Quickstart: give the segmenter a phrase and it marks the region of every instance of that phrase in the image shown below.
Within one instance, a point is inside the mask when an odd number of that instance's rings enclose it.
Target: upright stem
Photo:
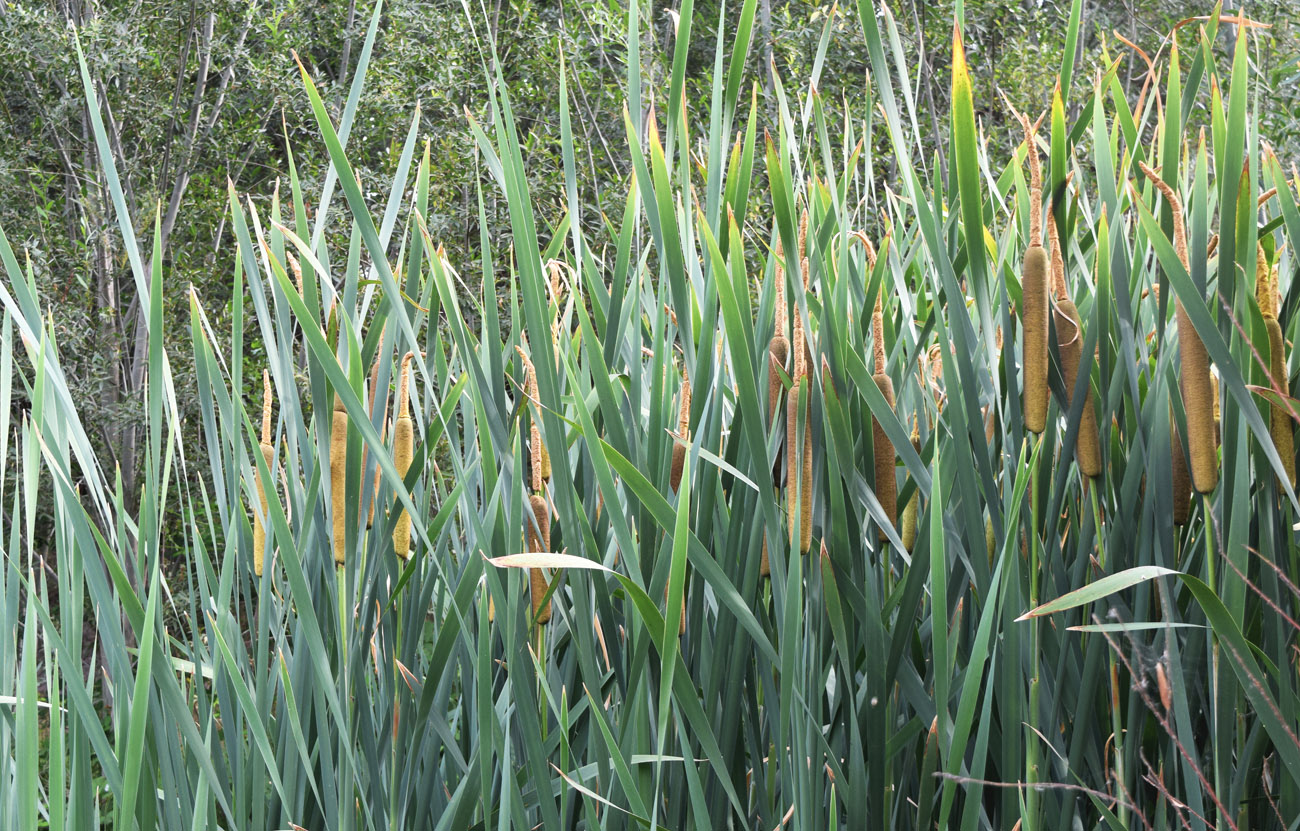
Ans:
[[[1024,831],[1035,831],[1039,826],[1040,795],[1035,786],[1040,780],[1041,746],[1039,737],[1027,729],[1026,738],[1026,782],[1028,786],[1025,794]],[[1040,520],[1039,467],[1037,463],[1031,473],[1031,537],[1028,544],[1030,609],[1039,606],[1040,536]],[[1035,727],[1039,713],[1041,689],[1039,642],[1039,618],[1031,618],[1030,623],[1030,647],[1033,664],[1033,675],[1030,681],[1028,723],[1029,727]],[[1042,443],[1044,434],[1039,434],[1037,441]]]

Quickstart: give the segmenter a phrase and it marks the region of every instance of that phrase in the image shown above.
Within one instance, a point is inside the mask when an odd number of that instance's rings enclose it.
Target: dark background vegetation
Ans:
[[[278,182],[286,182],[290,146],[307,194],[319,193],[327,165],[293,60],[296,51],[338,116],[359,58],[372,4],[294,0],[140,0],[114,3],[60,0],[0,4],[0,222],[17,252],[29,258],[86,423],[96,425],[102,450],[119,464],[130,503],[135,490],[145,353],[134,292],[80,89],[70,27],[76,25],[101,97],[137,233],[150,240],[156,207],[161,216],[173,356],[186,354],[189,285],[195,286],[218,332],[228,323],[233,266],[227,182],[268,204]],[[487,122],[485,57],[496,40],[544,229],[562,217],[558,99],[561,65],[568,74],[578,143],[581,198],[590,239],[601,240],[601,211],[621,211],[600,198],[626,171],[623,101],[627,4],[594,0],[462,2],[387,0],[348,152],[377,211],[382,205],[406,134],[419,104],[419,138],[429,143],[432,163],[429,228],[457,264],[475,260],[479,237],[476,186],[484,179],[465,114]],[[800,1],[762,0],[748,78],[770,86],[772,65],[791,91],[806,88],[827,21],[831,38],[817,86],[832,114],[859,104],[868,81],[864,40],[854,7]],[[1034,113],[1046,107],[1063,48],[1070,4],[1048,0],[974,0],[965,4],[967,52],[978,87],[1001,90],[1016,107]],[[1142,86],[1147,65],[1122,37],[1154,57],[1176,23],[1211,12],[1208,2],[1085,2],[1078,70],[1082,79],[1115,59],[1134,100]],[[923,136],[934,148],[946,140],[952,2],[901,3],[889,8],[911,61]],[[1252,70],[1273,89],[1271,110],[1259,113],[1262,133],[1276,138],[1283,160],[1295,160],[1300,140],[1297,46],[1300,0],[1252,4],[1248,16],[1273,27],[1260,39]],[[699,0],[695,5],[686,99],[693,110],[707,101],[721,9],[716,0]],[[665,87],[676,6],[643,7],[642,49],[651,94]],[[983,94],[977,113],[988,141],[1011,148],[1020,140],[999,95]],[[489,184],[484,189],[491,240],[507,252],[505,209]],[[194,400],[188,374],[177,372],[179,399]],[[256,332],[249,332],[248,360],[257,362]],[[724,15],[733,20],[742,4],[732,1]],[[1195,28],[1184,28],[1183,46],[1191,44]],[[348,233],[340,218],[331,234]]]

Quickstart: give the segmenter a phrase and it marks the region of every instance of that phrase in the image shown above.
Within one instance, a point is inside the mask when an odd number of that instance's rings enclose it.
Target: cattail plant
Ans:
[[[872,419],[875,493],[889,525],[894,526],[897,522],[897,483],[896,474],[897,454],[880,421],[873,415]],[[872,320],[874,367],[873,379],[892,412],[895,406],[895,394],[892,381],[886,371],[886,353],[883,324],[883,287],[877,294]],[[875,268],[876,253],[870,243],[865,241],[868,269]],[[883,525],[878,528],[878,540],[888,539],[887,529]]]
[[[810,260],[808,256],[807,239],[809,224],[809,214],[806,208],[801,213],[800,227],[798,240],[801,281],[801,297],[806,296],[810,283]],[[802,340],[803,347],[802,358],[805,373],[810,372],[813,365],[810,334],[805,328]],[[796,323],[801,326],[803,325],[796,310]]]
[[[691,387],[688,373],[683,368],[678,422],[676,439],[673,445],[670,473],[670,487],[675,493],[680,486],[690,434]]]
[[[254,511],[253,536],[254,571],[256,576],[261,577],[263,573],[266,542],[266,532],[265,519],[268,515],[268,497],[260,475],[255,475],[258,501],[258,510]],[[260,450],[265,462],[273,483],[276,467],[276,461],[271,432],[272,388],[269,372],[264,369],[263,374],[264,395],[263,400]]]
[[[334,396],[330,445],[330,474],[333,529],[333,550],[336,564],[342,565],[345,561],[345,542],[346,524],[345,519],[348,417],[342,401],[337,392]]]
[[[1286,345],[1277,315],[1279,310],[1279,297],[1276,272],[1270,268],[1262,244],[1257,244],[1256,294],[1268,336],[1270,383],[1275,393],[1284,398],[1289,397]],[[1294,488],[1296,484],[1296,474],[1293,423],[1285,405],[1279,401],[1270,405],[1270,434],[1290,484]]]
[[[525,517],[526,552],[544,552],[550,549],[550,525],[549,508],[543,494],[544,481],[549,465],[544,465],[545,449],[541,439],[539,425],[540,409],[538,405],[536,370],[531,360],[521,347],[516,346],[517,351],[524,364],[526,378],[525,385],[530,403],[534,406],[530,438],[532,493],[529,498],[529,515]],[[543,603],[550,587],[541,568],[531,568],[530,573],[530,585],[534,618],[539,625],[548,623],[552,614],[549,598]]]
[[[1070,298],[1065,278],[1063,253],[1054,216],[1048,215],[1048,227],[1051,249],[1051,263],[1055,300],[1053,317],[1065,391],[1064,407],[1068,410],[1071,405],[1082,356],[1083,338],[1081,318],[1075,305]],[[1090,384],[1085,384],[1084,400],[1075,445],[1075,457],[1081,473],[1090,478],[1097,478],[1101,472],[1101,458],[1098,431]]]
[[[690,437],[691,386],[688,372],[683,367],[677,435],[673,445],[670,473],[670,486],[673,492],[677,492],[680,486]],[[686,597],[684,592],[681,601],[681,614],[679,618],[679,635],[685,634],[686,622]],[[665,584],[665,599],[667,599],[668,588]]]
[[[795,365],[793,383],[787,395],[786,422],[787,496],[787,514],[791,544],[796,543],[795,528],[799,529],[798,545],[800,553],[808,553],[811,545],[812,448],[811,426],[805,417],[803,441],[798,442],[798,424],[800,417],[800,393],[808,373],[806,354],[806,334],[802,320],[796,317],[793,329],[793,350]],[[801,234],[806,233],[806,211],[804,229]],[[807,258],[802,261],[806,269]]]
[[[550,524],[549,507],[544,496],[539,493],[533,493],[529,498],[529,510],[525,520],[526,551],[531,552],[545,552],[550,550]],[[547,595],[550,586],[541,568],[531,568],[530,573],[530,589],[533,615],[538,625],[547,624],[551,617],[551,603]]]
[[[1214,436],[1213,408],[1209,359],[1204,344],[1194,330],[1183,303],[1178,300],[1175,311],[1178,330],[1181,371],[1180,383],[1186,414],[1191,477],[1196,490],[1203,494],[1212,493],[1218,482],[1217,448]],[[1139,162],[1140,169],[1160,191],[1170,206],[1173,216],[1175,251],[1185,270],[1189,267],[1188,246],[1181,202],[1171,186],[1164,182],[1157,173],[1143,162]]]
[[[769,343],[767,373],[768,395],[768,419],[770,424],[774,424],[784,391],[782,373],[786,371],[791,345],[786,335],[787,325],[787,312],[784,259],[784,250],[778,233],[773,255],[775,266],[775,300],[774,333]],[[760,576],[768,576],[770,572],[770,563],[767,539],[764,534],[760,565]],[[779,451],[773,467],[773,482],[778,494],[781,484],[781,461]]]
[[[413,460],[414,433],[412,420],[410,416],[409,399],[410,364],[415,353],[407,352],[401,362],[400,369],[398,414],[394,427],[394,449],[393,454],[394,464],[399,475],[405,479]],[[408,512],[398,504],[399,513],[393,533],[394,552],[405,561],[410,555],[411,518]]]
[[[774,249],[775,275],[775,301],[774,332],[768,347],[767,385],[768,389],[768,417],[770,422],[774,417],[782,398],[783,389],[782,372],[786,370],[791,344],[786,334],[787,324],[787,311],[783,247],[778,234]]]
[[[1042,187],[1035,128],[1024,115],[1020,115],[1025,134],[1030,173],[1030,188],[1029,201],[1030,217],[1029,240],[1022,266],[1022,323],[1024,331],[1022,352],[1023,374],[1023,416],[1026,429],[1039,435],[1045,430],[1048,406],[1048,281],[1049,257],[1041,242],[1042,224]]]
[[[903,509],[901,521],[901,539],[906,551],[911,552],[914,548],[918,531],[919,493],[915,488]],[[919,454],[921,450],[917,419],[914,415],[910,439],[914,450]]]

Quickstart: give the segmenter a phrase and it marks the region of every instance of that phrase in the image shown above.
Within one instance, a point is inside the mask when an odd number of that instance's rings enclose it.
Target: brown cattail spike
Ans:
[[[677,436],[673,446],[670,473],[670,486],[673,492],[677,491],[680,485],[687,449],[687,445],[683,442],[689,442],[690,436],[691,387],[688,374],[683,370]]]
[[[1180,384],[1186,413],[1191,476],[1196,490],[1204,494],[1212,492],[1217,485],[1219,473],[1214,429],[1209,357],[1204,345],[1194,329],[1182,301],[1176,302],[1176,317],[1180,346],[1181,379]],[[1174,247],[1184,268],[1188,268],[1188,247],[1181,203],[1172,187],[1166,183],[1145,163],[1139,162],[1139,167],[1151,182],[1158,188],[1172,209],[1174,225]]]
[[[1257,245],[1257,259],[1256,290],[1269,341],[1269,361],[1270,383],[1275,393],[1285,398],[1289,396],[1289,374],[1285,340],[1277,315],[1279,307],[1279,298],[1276,273],[1270,269],[1262,245]],[[1286,406],[1278,401],[1270,404],[1270,434],[1288,480],[1294,489],[1296,483],[1296,467],[1294,441],[1294,424]]]
[[[1024,329],[1022,351],[1023,375],[1023,416],[1026,429],[1039,435],[1045,429],[1048,405],[1048,285],[1049,257],[1041,242],[1041,176],[1038,170],[1038,153],[1032,126],[1026,117],[1022,117],[1031,171],[1030,200],[1030,236],[1022,266],[1022,324]]]
[[[796,540],[794,535],[797,524],[799,530],[798,542],[800,554],[810,551],[812,524],[812,454],[811,425],[805,422],[802,442],[798,442],[798,426],[800,414],[800,393],[803,377],[796,378],[788,396],[787,407],[787,457],[790,471],[793,475],[788,478],[787,489],[788,515],[792,545]]]
[[[1083,339],[1081,316],[1069,296],[1064,276],[1064,267],[1055,219],[1049,215],[1048,224],[1054,279],[1054,291],[1058,300],[1052,311],[1066,396],[1064,406],[1067,410],[1071,405],[1082,357]],[[1093,407],[1091,387],[1087,383],[1075,448],[1075,455],[1080,471],[1089,478],[1095,478],[1101,474],[1100,448],[1096,417]]]
[[[539,423],[540,411],[535,368],[531,360],[521,347],[516,346],[516,350],[524,364],[525,372],[525,389],[527,397],[534,408],[530,433],[531,487],[534,492],[541,492],[543,480],[549,472],[549,461],[546,457],[546,451],[541,439]]]
[[[768,408],[769,422],[773,419],[782,397],[784,390],[780,373],[786,369],[790,351],[790,342],[786,335],[787,325],[787,311],[783,247],[778,235],[774,251],[775,265],[775,318],[774,333],[769,344],[768,355]]]
[[[546,552],[550,550],[550,525],[549,508],[544,497],[536,493],[529,497],[530,516],[525,517],[525,530],[527,551],[535,553]],[[545,597],[550,587],[541,568],[532,568],[530,572],[530,585],[533,615],[539,625],[548,623],[551,616],[551,606],[550,599]]]
[[[409,352],[402,359],[400,370],[398,415],[394,429],[394,464],[399,475],[405,479],[413,460],[413,422],[410,416],[409,399],[410,364],[414,354]],[[394,552],[404,560],[410,556],[411,518],[408,512],[399,505],[399,514],[393,533]]]
[[[896,456],[895,448],[885,432],[879,420],[872,416],[873,436],[875,493],[890,526],[895,526],[897,522],[897,505]],[[895,405],[895,396],[892,381],[888,375],[879,373],[872,377],[892,412]],[[878,529],[878,538],[882,540],[887,539],[887,531],[883,526]]]
[[[890,527],[897,523],[897,507],[896,452],[879,420],[872,416],[875,493]],[[885,372],[886,361],[883,328],[883,305],[881,296],[878,292],[873,316],[873,346],[876,371],[873,379],[892,412],[895,405],[895,396],[891,378]],[[878,539],[888,539],[886,528],[882,525],[878,530]]]
[[[267,535],[264,520],[268,515],[269,504],[262,478],[255,470],[255,482],[259,508],[254,514],[253,535],[254,572],[259,577],[263,574],[264,564],[264,556]],[[263,376],[264,396],[263,402],[261,440],[259,448],[271,476],[274,477],[276,466],[275,455],[271,440],[272,387],[269,372],[264,370]]]
[[[333,550],[336,564],[342,565],[345,559],[347,442],[348,417],[340,397],[336,391],[333,405],[330,456],[330,470],[333,529]]]
[[[918,533],[919,493],[915,488],[910,498],[904,507],[901,522],[901,537],[905,550],[911,552],[914,548]],[[914,450],[919,454],[921,450],[918,425],[916,417],[914,415],[911,436],[911,442]]]

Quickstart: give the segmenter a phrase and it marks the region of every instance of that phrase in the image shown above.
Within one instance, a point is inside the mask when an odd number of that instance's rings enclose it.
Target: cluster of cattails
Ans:
[[[1269,349],[1268,357],[1270,381],[1275,393],[1285,398],[1289,396],[1289,379],[1288,375],[1286,345],[1278,318],[1279,298],[1276,270],[1270,268],[1262,245],[1257,245],[1256,289],[1258,302],[1268,335]],[[1296,474],[1293,423],[1287,407],[1282,401],[1274,401],[1270,407],[1270,434],[1290,484],[1294,488],[1296,484]]]

